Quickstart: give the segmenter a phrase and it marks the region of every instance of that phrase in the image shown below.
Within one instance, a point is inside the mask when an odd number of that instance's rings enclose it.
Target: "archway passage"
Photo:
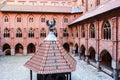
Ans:
[[[101,60],[100,64],[104,67],[108,69],[112,69],[112,58],[110,54],[107,50],[103,50],[101,53],[100,58],[101,56]]]
[[[18,54],[23,54],[23,47],[19,42],[15,47],[15,53]]]
[[[75,44],[75,55],[78,55],[78,44]]]
[[[69,44],[67,43],[66,42],[63,46],[66,51],[69,52],[69,51],[70,47],[69,49]]]
[[[90,47],[89,50],[90,56],[89,57],[90,61],[95,62],[95,53],[96,53],[94,48],[92,47]]]
[[[85,60],[85,50],[86,50],[84,45],[82,45],[80,49],[81,50],[80,57],[81,59]]]
[[[10,49],[11,49],[9,44],[4,44],[3,46],[3,50],[1,51],[3,51],[5,55],[11,55],[11,53]]]
[[[32,43],[30,43],[27,47],[27,53],[35,53],[36,49],[34,44]]]

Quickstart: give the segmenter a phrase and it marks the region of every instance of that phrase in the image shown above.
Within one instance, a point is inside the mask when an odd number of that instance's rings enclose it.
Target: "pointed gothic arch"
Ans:
[[[11,48],[9,44],[7,43],[6,42],[3,46],[2,52],[3,51],[5,55],[11,55],[11,51],[10,50]]]
[[[28,44],[27,48],[27,52],[28,54],[31,53],[35,53],[36,49],[34,44],[33,43],[29,43],[31,44]]]
[[[24,49],[22,44],[18,43],[17,45],[16,43],[15,49],[15,53],[18,54],[23,54],[23,49]]]

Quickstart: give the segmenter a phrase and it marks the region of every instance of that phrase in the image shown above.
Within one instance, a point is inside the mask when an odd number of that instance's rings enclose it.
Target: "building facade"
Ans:
[[[103,0],[103,2],[102,4],[102,0],[99,0],[99,4],[96,6],[93,4],[90,3],[98,0],[92,0],[87,2],[88,5],[86,7],[86,12],[76,20],[72,22],[69,26],[69,27],[71,31],[71,36],[72,38],[70,43],[68,43],[70,46],[72,42],[73,49],[75,54],[79,54],[79,57],[87,62],[91,64],[100,70],[104,71],[110,75],[114,77],[115,80],[118,80],[118,75],[120,67],[120,48],[119,50],[120,42],[119,44],[120,36],[119,38],[120,34],[119,32],[120,24],[120,4],[119,5],[120,1],[118,0],[106,0],[106,4]],[[108,7],[111,6],[111,8]],[[92,8],[92,4],[93,6]]]
[[[46,22],[47,20],[51,21],[51,20],[55,19],[56,23],[55,35],[56,35],[62,44],[63,44],[66,42],[68,42],[69,33],[67,25],[74,20],[79,16],[80,16],[82,12],[80,8],[74,7],[73,8],[75,1],[59,1],[55,0],[49,1],[39,0],[41,1],[33,0],[34,1],[28,0],[9,0],[4,2],[1,5],[1,10],[0,14],[1,20],[0,19],[1,27],[1,49],[4,53],[9,55],[22,54],[26,55],[28,53],[34,53],[38,48],[41,43],[42,43],[46,36],[49,32]],[[31,3],[33,2],[34,4]],[[55,3],[54,5],[52,4]],[[44,3],[46,4],[43,4]],[[65,4],[62,4],[63,3]],[[56,4],[58,5],[55,5]]]
[[[2,51],[3,52],[10,55],[20,54],[24,54],[24,55],[35,52],[44,39],[49,32],[48,28],[46,26],[46,21],[49,20],[55,19],[56,21],[56,25],[55,34],[60,41],[61,43],[68,52],[73,53],[78,56],[85,61],[91,64],[100,70],[102,70],[114,77],[115,80],[118,80],[118,75],[120,67],[120,45],[119,41],[120,39],[120,30],[119,32],[120,24],[120,7],[119,9],[120,1],[118,0],[9,0],[1,2],[0,21],[1,36],[0,40],[1,42],[0,47]]]

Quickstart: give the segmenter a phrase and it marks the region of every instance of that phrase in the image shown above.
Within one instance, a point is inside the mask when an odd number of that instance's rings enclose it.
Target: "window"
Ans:
[[[67,29],[64,29],[63,32],[63,37],[68,37],[69,35]]]
[[[107,21],[106,20],[102,30],[102,37],[103,39],[107,39],[107,40],[111,39],[111,27],[109,22]]]
[[[28,37],[30,38],[34,38],[34,30],[32,28],[29,30]]]
[[[8,17],[6,16],[5,15],[4,22],[8,22]]]
[[[46,37],[46,32],[43,28],[40,32],[40,37]]]
[[[90,38],[95,38],[95,29],[94,24],[91,24],[90,27]]]
[[[6,28],[4,31],[4,38],[9,37],[10,37],[10,33],[8,29]]]
[[[29,22],[33,22],[33,18],[29,18]]]
[[[68,23],[68,18],[64,18],[64,23]]]
[[[84,39],[85,35],[85,30],[84,25],[82,25],[81,30],[81,37],[83,37]]]
[[[45,22],[45,18],[41,18],[41,22]]]
[[[17,22],[21,22],[21,18],[19,17],[17,17]]]
[[[78,37],[78,30],[76,25],[76,27],[75,36]]]
[[[20,28],[18,28],[16,33],[16,37],[21,38],[22,36],[22,32]]]

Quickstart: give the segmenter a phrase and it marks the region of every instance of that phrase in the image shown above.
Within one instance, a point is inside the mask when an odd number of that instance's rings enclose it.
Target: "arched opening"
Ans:
[[[70,50],[69,45],[68,43],[64,43],[63,46],[66,51],[69,52],[69,48]]]
[[[78,55],[78,44],[75,44],[75,55]]]
[[[111,38],[111,26],[108,20],[106,20],[103,25],[102,30],[103,35],[102,33],[102,39],[110,40]]]
[[[89,60],[93,62],[97,62],[95,60],[95,55],[96,53],[94,48],[92,47],[89,48],[89,52],[90,56],[89,54]]]
[[[3,50],[1,50],[5,53],[4,54],[8,55],[12,55],[11,54],[10,48],[11,49],[9,44],[4,44],[3,46]]]
[[[30,43],[27,47],[27,53],[35,53],[36,49],[35,50],[35,45],[32,43]]]
[[[85,50],[86,50],[84,45],[82,45],[80,49],[81,50],[80,57],[81,59],[85,60]]]
[[[101,63],[100,61],[101,66],[107,68],[108,69],[112,69],[112,58],[110,54],[107,50],[103,50],[101,53],[100,58],[101,56]]]
[[[90,25],[89,33],[90,31],[90,38],[95,38],[95,27],[93,23]]]
[[[23,47],[19,42],[15,47],[15,53],[18,54],[23,54]]]

